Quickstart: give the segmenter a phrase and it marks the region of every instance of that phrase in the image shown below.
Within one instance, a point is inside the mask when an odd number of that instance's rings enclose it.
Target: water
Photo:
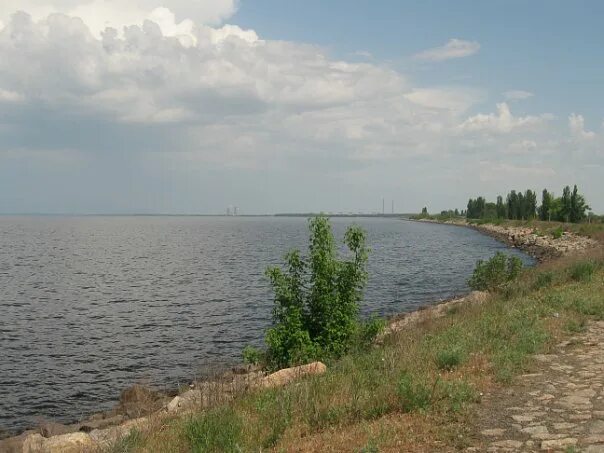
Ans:
[[[138,217],[0,217],[0,429],[17,430],[34,425],[43,420],[70,421],[113,406],[121,390],[137,381],[170,388],[189,381],[211,363],[239,360],[241,348],[247,344],[262,344],[263,331],[270,321],[272,301],[264,270],[268,265],[279,264],[284,253],[292,247],[307,248],[307,223],[304,218]],[[354,221],[367,230],[371,252],[368,267],[370,278],[361,312],[385,315],[413,310],[427,303],[467,291],[466,282],[478,258],[486,258],[507,247],[486,236],[465,228],[390,219],[332,219],[337,237]],[[530,262],[529,258],[512,249],[508,251]]]

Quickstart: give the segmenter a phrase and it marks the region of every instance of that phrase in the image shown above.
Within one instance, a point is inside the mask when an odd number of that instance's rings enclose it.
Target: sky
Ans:
[[[491,199],[512,189],[549,189],[560,195],[563,186],[577,184],[596,213],[604,213],[604,26],[604,2],[581,0],[403,1],[223,0],[1,0],[0,5],[0,213],[165,213],[169,214],[224,213],[229,205],[246,214],[286,212],[373,212],[394,205],[397,212],[416,212],[426,205],[430,212],[465,207],[468,198],[483,195]]]

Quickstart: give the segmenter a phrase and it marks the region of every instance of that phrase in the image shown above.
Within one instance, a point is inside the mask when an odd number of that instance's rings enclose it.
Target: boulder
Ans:
[[[22,449],[23,453],[80,453],[84,451],[88,451],[94,447],[94,442],[88,434],[80,432],[75,432],[46,438],[39,434],[32,434],[27,437],[23,443]]]
[[[327,368],[322,362],[314,362],[309,364],[280,370],[267,376],[260,381],[260,386],[266,388],[271,388],[285,385],[304,376],[313,375],[317,375],[325,373]]]
[[[83,451],[87,451],[93,447],[93,442],[88,434],[81,432],[76,432],[52,437],[45,440],[42,451],[45,453],[80,453]]]
[[[47,438],[54,436],[65,434],[76,431],[78,430],[73,427],[71,427],[58,423],[50,422],[46,422],[41,425],[39,429],[40,434],[44,437]]]

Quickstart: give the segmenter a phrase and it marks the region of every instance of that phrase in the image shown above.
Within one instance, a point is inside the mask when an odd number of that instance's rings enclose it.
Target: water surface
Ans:
[[[42,420],[69,421],[112,407],[122,389],[138,381],[168,388],[188,381],[215,362],[238,361],[242,347],[247,344],[262,345],[263,330],[268,326],[272,304],[271,293],[264,272],[266,266],[281,263],[283,254],[292,247],[306,248],[308,235],[306,218],[244,217],[0,217],[0,428],[13,430],[35,425]],[[467,228],[376,218],[333,218],[335,234],[341,239],[346,227],[354,222],[366,229],[371,252],[368,267],[370,277],[362,310],[365,315],[372,312],[384,315],[413,310],[425,304],[467,291],[466,281],[477,259],[490,257],[507,246]],[[511,248],[508,252],[530,259]]]

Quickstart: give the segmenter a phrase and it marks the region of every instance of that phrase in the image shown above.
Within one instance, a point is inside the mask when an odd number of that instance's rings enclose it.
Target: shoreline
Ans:
[[[67,425],[56,423],[47,423],[35,429],[26,430],[16,436],[0,440],[0,451],[80,451],[83,446],[106,445],[128,434],[132,429],[147,426],[155,420],[175,416],[204,406],[212,393],[220,393],[220,397],[232,398],[235,394],[255,386],[268,377],[263,371],[246,367],[236,367],[219,376],[215,381],[192,382],[186,392],[155,392],[144,387],[135,385],[122,391],[119,404],[112,410],[94,414],[80,422]],[[524,251],[537,259],[538,263],[567,254],[581,252],[595,245],[597,241],[571,233],[566,233],[557,239],[540,236],[531,228],[490,225],[473,225],[466,222],[441,222],[429,220],[414,220],[463,227],[469,227],[508,245]],[[376,340],[381,342],[386,336],[431,318],[441,317],[458,304],[480,304],[489,298],[487,293],[474,291],[464,295],[431,303],[413,311],[392,316],[387,320],[386,331]],[[50,446],[56,444],[57,448],[53,450]]]

